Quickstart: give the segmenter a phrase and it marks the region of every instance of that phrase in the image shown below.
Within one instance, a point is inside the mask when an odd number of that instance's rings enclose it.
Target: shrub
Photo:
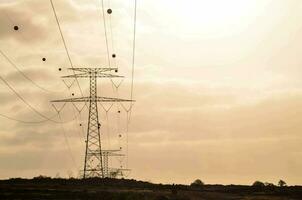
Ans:
[[[251,185],[254,187],[263,187],[266,185],[262,182],[260,181],[256,181]]]
[[[196,179],[193,183],[190,184],[190,186],[195,187],[200,187],[204,186],[204,184],[200,179]]]
[[[279,180],[278,185],[279,187],[283,187],[287,185],[285,181],[281,180]]]

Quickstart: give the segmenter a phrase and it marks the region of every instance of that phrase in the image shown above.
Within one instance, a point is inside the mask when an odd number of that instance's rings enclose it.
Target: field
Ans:
[[[40,178],[36,178],[32,179],[13,179],[0,181],[0,200],[11,199],[48,200],[48,199],[65,200],[73,199],[74,200],[133,200],[198,200],[237,200],[241,199],[248,200],[302,200],[302,186],[280,187],[273,186],[265,187],[239,186],[233,185],[226,186],[220,185],[207,185],[196,187],[184,185],[172,185],[154,184],[146,182],[124,179],[88,179],[84,180],[76,179],[62,179]]]

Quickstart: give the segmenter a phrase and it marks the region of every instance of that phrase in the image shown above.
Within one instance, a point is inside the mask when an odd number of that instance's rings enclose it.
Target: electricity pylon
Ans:
[[[54,102],[82,102],[89,103],[89,108],[88,125],[86,143],[85,157],[84,166],[84,171],[83,178],[95,177],[99,177],[104,178],[105,176],[103,161],[103,155],[101,146],[100,125],[98,114],[98,102],[131,102],[134,100],[130,100],[115,98],[103,97],[97,96],[97,78],[121,78],[124,76],[113,75],[109,73],[104,73],[107,72],[113,71],[117,72],[118,68],[70,68],[68,69],[83,73],[74,74],[67,76],[63,76],[62,78],[90,78],[90,97],[85,97],[73,98],[51,101]]]
[[[114,178],[116,177],[112,177],[111,168],[109,168],[109,157],[115,157],[113,156],[118,157],[125,156],[124,154],[116,153],[120,151],[121,150],[102,150],[102,154],[104,167],[104,177],[110,178]]]

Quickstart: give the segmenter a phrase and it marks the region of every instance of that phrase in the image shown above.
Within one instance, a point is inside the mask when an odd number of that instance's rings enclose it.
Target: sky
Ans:
[[[251,184],[256,180],[275,183],[281,178],[291,185],[302,185],[302,165],[302,81],[300,77],[302,58],[299,54],[302,50],[302,2],[298,0],[256,0],[252,1],[230,0],[199,0],[137,0],[136,40],[133,96],[135,100],[128,127],[127,110],[115,103],[107,113],[103,110],[110,108],[110,104],[99,105],[103,148],[122,148],[122,152],[129,156],[119,159],[112,159],[111,164],[132,169],[126,177],[158,183],[180,183],[189,184],[198,178],[209,184]],[[47,116],[57,115],[50,100],[69,98],[73,92],[77,98],[81,95],[75,83],[68,89],[60,76],[72,74],[68,60],[49,0],[0,0],[0,49],[32,82],[27,79],[0,54],[1,75],[32,107]],[[123,81],[117,93],[108,80],[99,80],[99,95],[130,99],[131,84],[134,0],[104,0],[104,8],[112,8],[112,14],[103,16],[99,0],[53,0],[72,62],[76,67],[108,67],[107,49],[104,28],[104,19],[106,24],[109,54],[117,54],[116,59],[110,58],[110,66],[119,67],[119,74],[126,78],[113,80],[116,85]],[[87,127],[87,109],[79,115],[73,105],[67,104],[61,113],[64,124],[49,122],[32,124],[20,123],[0,116],[0,178],[19,177],[33,177],[41,174],[54,177],[77,176],[83,167],[85,131]],[[19,99],[4,83],[0,81],[0,114],[24,121],[39,121],[44,120]],[[78,80],[85,95],[89,95],[88,80]],[[64,79],[68,86],[73,81]],[[18,31],[13,30],[15,25],[19,27]],[[59,109],[63,104],[56,104]],[[77,104],[78,109],[84,105]],[[131,105],[124,104],[126,109]]]

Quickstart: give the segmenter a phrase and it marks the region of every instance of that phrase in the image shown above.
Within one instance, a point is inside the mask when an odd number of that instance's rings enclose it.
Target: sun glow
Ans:
[[[195,33],[214,36],[224,36],[229,34],[233,32],[239,32],[244,29],[257,18],[262,16],[265,9],[271,2],[266,0],[265,2],[257,0],[250,1],[234,0],[230,0],[226,1],[222,0],[204,0],[192,1],[177,0],[175,1],[161,1],[160,3],[165,9],[165,17],[167,17],[169,21],[174,21],[173,27],[177,24],[183,27],[180,31],[187,33],[193,32]]]

